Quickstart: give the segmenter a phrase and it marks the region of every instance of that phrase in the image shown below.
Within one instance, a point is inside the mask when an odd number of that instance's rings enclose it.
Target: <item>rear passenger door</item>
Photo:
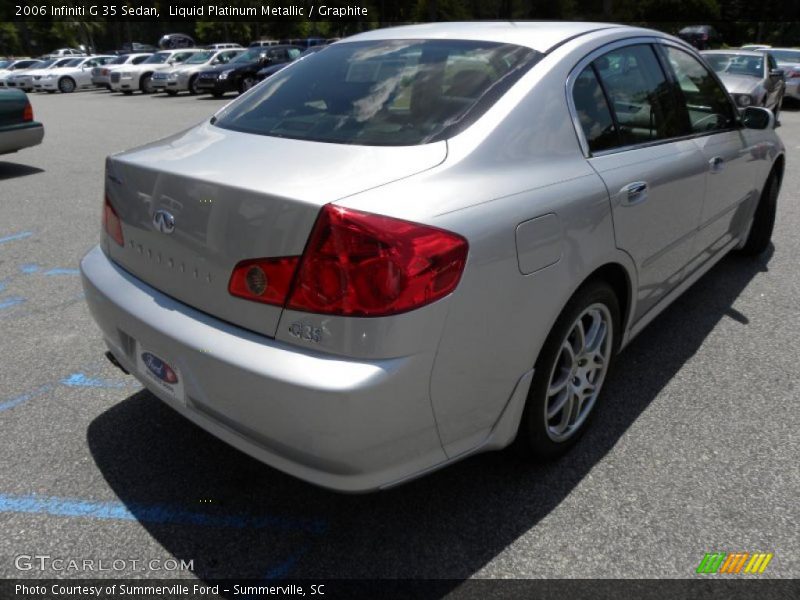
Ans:
[[[746,201],[757,196],[756,175],[761,163],[752,159],[747,138],[748,132],[737,125],[736,111],[721,85],[706,66],[693,55],[675,46],[663,45],[661,49],[676,80],[688,112],[692,135],[707,165],[705,187],[706,191],[689,271],[699,267],[727,245],[742,228],[744,220],[749,213]]]
[[[633,320],[638,320],[682,280],[685,266],[691,257],[694,236],[703,206],[706,168],[706,159],[689,134],[688,118],[679,98],[675,84],[668,78],[654,47],[648,43],[628,43],[590,56],[578,65],[572,77],[572,97],[575,119],[579,121],[588,161],[604,181],[610,195],[617,246],[629,254],[636,264],[638,276],[637,300]]]

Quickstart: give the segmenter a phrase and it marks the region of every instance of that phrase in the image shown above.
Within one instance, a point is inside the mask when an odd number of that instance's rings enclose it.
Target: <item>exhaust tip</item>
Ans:
[[[121,371],[127,375],[131,374],[127,371],[123,365],[122,365],[111,351],[107,351],[105,354],[106,358],[115,366],[121,370]]]

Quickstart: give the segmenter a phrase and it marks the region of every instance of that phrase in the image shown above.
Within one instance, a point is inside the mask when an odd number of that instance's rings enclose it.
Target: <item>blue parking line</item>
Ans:
[[[17,240],[24,239],[33,235],[33,233],[29,231],[25,231],[0,238],[0,244],[8,242]]]
[[[20,304],[26,301],[26,299],[21,297],[14,296],[4,299],[0,299],[0,310],[7,309]]]
[[[135,521],[162,524],[169,524],[241,529],[274,529],[292,531],[302,531],[318,534],[323,534],[328,526],[322,519],[282,517],[278,516],[222,515],[195,512],[163,504],[124,503],[117,501],[94,501],[72,498],[49,496],[0,494],[0,513],[22,513],[107,520]]]
[[[67,386],[72,387],[110,388],[123,388],[129,385],[127,382],[116,381],[98,378],[92,378],[81,372],[76,372],[61,380],[60,383]]]
[[[54,268],[44,272],[44,275],[50,276],[57,275],[79,275],[79,269],[69,268]]]
[[[31,399],[41,394],[50,389],[51,385],[45,385],[32,391],[15,397],[0,403],[0,412],[10,409]]]
[[[19,271],[24,274],[31,274],[36,272],[40,270],[39,265],[35,264],[24,264],[19,267]]]
[[[271,567],[266,573],[263,578],[265,580],[273,580],[285,578],[288,575],[305,552],[307,548],[301,548],[298,552],[292,555],[285,560]]]

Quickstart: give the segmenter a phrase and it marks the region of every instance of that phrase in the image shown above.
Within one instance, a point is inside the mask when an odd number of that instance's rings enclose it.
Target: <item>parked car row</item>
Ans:
[[[109,55],[95,56],[54,58],[44,60],[19,60],[9,65],[7,71],[0,71],[0,88],[16,88],[25,91],[43,91],[51,93],[58,91],[68,93],[81,89],[89,89],[93,87],[92,76],[92,69],[113,60],[116,57]]]

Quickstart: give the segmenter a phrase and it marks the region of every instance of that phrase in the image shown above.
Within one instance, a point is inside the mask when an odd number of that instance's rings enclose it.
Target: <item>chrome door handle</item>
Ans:
[[[719,172],[723,170],[725,163],[724,159],[719,156],[715,156],[709,160],[709,164],[710,170],[713,173]]]
[[[622,188],[621,192],[622,198],[622,203],[629,206],[641,203],[642,202],[647,199],[647,194],[648,186],[646,182],[640,182],[631,183]]]

